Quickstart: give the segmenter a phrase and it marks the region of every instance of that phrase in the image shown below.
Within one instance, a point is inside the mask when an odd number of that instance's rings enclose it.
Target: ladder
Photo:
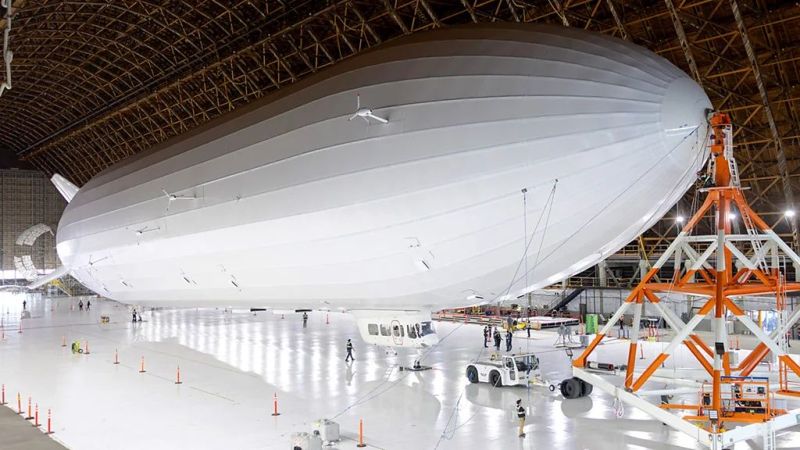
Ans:
[[[750,238],[750,242],[753,250],[753,254],[757,259],[755,263],[761,271],[767,274],[769,273],[766,260],[766,256],[762,251],[762,245],[760,235],[747,211],[748,210],[741,210],[740,212],[748,235]]]
[[[724,142],[724,156],[728,163],[728,166],[731,177],[731,185],[737,187],[741,187],[738,169],[735,158],[733,154],[732,133],[732,126],[730,124],[723,126]]]
[[[786,280],[784,274],[780,273],[778,277],[777,309],[778,308],[777,314],[778,320],[777,329],[781,329],[788,320],[788,312],[786,309]],[[778,341],[779,346],[784,353],[788,353],[789,338],[785,332],[778,337]]]
[[[750,238],[750,242],[755,256],[758,258],[755,263],[763,273],[768,273],[768,269],[766,261],[766,256],[762,252],[762,245],[760,237],[759,239],[760,234],[756,228],[747,210],[741,210],[740,213],[747,233]],[[727,161],[731,179],[731,185],[737,187],[741,186],[737,163],[733,154],[732,135],[732,126],[730,124],[723,126],[724,142],[724,156]]]

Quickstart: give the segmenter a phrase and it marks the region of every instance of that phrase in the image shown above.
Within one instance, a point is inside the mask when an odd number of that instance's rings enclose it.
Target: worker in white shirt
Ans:
[[[522,400],[518,399],[516,402],[516,408],[515,406],[517,416],[519,421],[519,438],[525,438],[524,428],[526,417],[526,411],[522,404]]]

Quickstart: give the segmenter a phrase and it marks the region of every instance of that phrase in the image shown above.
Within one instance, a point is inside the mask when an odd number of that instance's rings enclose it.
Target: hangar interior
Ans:
[[[0,96],[0,317],[0,382],[6,407],[0,407],[0,449],[212,448],[318,449],[312,429],[324,429],[329,418],[342,431],[332,448],[425,448],[702,449],[771,449],[800,447],[800,429],[787,422],[798,409],[797,372],[796,282],[800,281],[798,212],[795,194],[800,187],[800,4],[787,0],[338,0],[89,1],[9,0],[0,7],[0,27],[5,31]],[[56,237],[68,203],[50,179],[56,173],[80,188],[130,161],[144,161],[230,117],[287,97],[331,72],[408,39],[454,27],[541,24],[611,37],[646,49],[672,63],[705,92],[715,112],[730,119],[730,143],[712,171],[701,170],[679,199],[631,241],[580,270],[562,271],[523,295],[486,298],[479,292],[432,310],[438,341],[420,348],[397,348],[397,334],[379,332],[379,322],[331,305],[301,309],[267,304],[254,308],[224,303],[201,308],[114,301],[109,294],[87,287],[87,276],[61,266]],[[752,246],[718,253],[738,262],[726,276],[761,282],[768,288],[734,299],[721,317],[700,320],[682,335],[682,328],[713,303],[687,286],[645,306],[644,288],[648,282],[682,278],[672,244],[720,183],[718,171],[734,157],[736,188],[752,209],[723,210],[730,222],[723,226],[708,209],[692,227],[692,281],[721,284],[700,239],[723,231]],[[497,365],[511,354],[536,354],[538,368],[525,385],[497,387],[470,379],[469,367],[482,360]],[[593,394],[565,394],[566,380],[586,369],[586,361],[614,362],[610,370],[623,378],[615,385],[597,381]],[[724,396],[716,401],[720,380],[735,391],[766,388],[772,398],[740,401],[725,426],[711,415],[723,412]],[[512,330],[514,343],[506,353],[481,340],[484,326]],[[376,127],[385,118],[359,97],[350,120]],[[198,194],[160,190],[178,213]],[[658,414],[678,416],[682,404],[698,409],[690,428]],[[640,371],[660,370],[639,395],[631,357]],[[61,267],[63,276],[29,290],[24,286]],[[246,277],[223,265],[224,283],[238,287]],[[137,246],[156,235],[156,225],[137,229]],[[517,399],[526,411],[525,437],[518,436]],[[414,261],[434,277],[438,268],[424,255]],[[386,343],[366,341],[368,321]],[[424,333],[403,323],[398,331],[422,340]],[[540,215],[525,224],[526,235],[552,206],[545,202]],[[348,338],[354,343],[356,362],[344,362]],[[610,180],[587,180],[589,190],[602,191]],[[573,129],[580,134],[582,116],[575,114]],[[180,271],[187,284],[197,284],[190,272]],[[697,382],[704,369],[715,382]],[[710,344],[691,344],[695,332]],[[663,267],[662,278],[651,280],[651,271]],[[633,297],[641,311],[625,310]],[[113,274],[126,289],[131,279]],[[88,255],[89,266],[103,262]]]

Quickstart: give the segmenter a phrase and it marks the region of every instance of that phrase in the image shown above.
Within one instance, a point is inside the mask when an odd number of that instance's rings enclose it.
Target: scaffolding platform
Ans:
[[[800,306],[790,313],[786,307],[787,294],[800,291],[800,283],[786,281],[784,267],[786,260],[800,267],[800,258],[751,208],[743,194],[733,153],[731,120],[727,115],[716,113],[710,117],[711,134],[707,180],[711,182],[698,191],[706,195],[703,203],[582,354],[573,361],[573,375],[697,440],[700,444],[714,450],[726,449],[743,440],[763,438],[765,449],[773,449],[777,431],[796,425],[800,409],[789,411],[774,407],[773,396],[800,394],[792,388],[800,374],[800,367],[786,351],[786,334],[800,318]],[[590,366],[589,357],[626,312],[634,313],[631,336],[639,337],[645,305],[657,311],[674,333],[673,338],[644,370],[636,370],[638,339],[630,342],[621,386],[587,370]],[[655,373],[660,384],[665,380],[656,373],[678,348],[685,346],[701,367],[698,380],[682,379],[680,374],[673,376],[673,384],[699,381],[696,402],[672,404],[667,400],[658,405],[651,403],[638,394]],[[769,334],[751,319],[739,304],[750,296],[774,297],[778,321],[777,329]],[[732,358],[726,321],[730,318],[739,322],[759,341],[754,350],[738,363]],[[685,322],[671,309],[662,304],[673,293],[700,299],[702,306]],[[780,381],[778,390],[767,378],[752,375],[769,353],[779,362]],[[704,339],[695,330],[706,317],[711,321],[712,337]],[[745,232],[734,232],[733,222],[739,216]],[[672,265],[671,275],[662,270],[670,261]]]

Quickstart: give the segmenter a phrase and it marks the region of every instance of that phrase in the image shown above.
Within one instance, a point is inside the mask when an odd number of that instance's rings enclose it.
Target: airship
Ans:
[[[437,342],[429,322],[431,310],[516,298],[590,267],[624,246],[666,213],[693,183],[706,158],[708,97],[684,72],[648,50],[609,36],[571,28],[526,24],[493,24],[440,29],[403,37],[349,59],[107,169],[79,188],[60,176],[53,180],[69,202],[57,229],[57,251],[64,267],[52,276],[69,273],[87,287],[116,301],[143,306],[213,306],[270,308],[283,310],[336,309],[355,313],[359,329],[366,341],[398,346],[425,346]]]

